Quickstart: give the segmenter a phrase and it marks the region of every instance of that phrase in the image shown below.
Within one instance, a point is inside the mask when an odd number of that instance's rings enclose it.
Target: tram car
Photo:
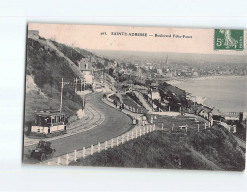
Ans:
[[[59,111],[41,111],[38,113],[36,113],[35,121],[34,125],[31,126],[30,135],[34,136],[45,137],[51,137],[60,135],[68,133],[66,131],[67,118],[65,118],[65,114]]]

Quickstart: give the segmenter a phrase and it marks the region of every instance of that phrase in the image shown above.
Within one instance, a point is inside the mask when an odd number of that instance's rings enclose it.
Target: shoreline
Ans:
[[[243,78],[247,77],[245,74],[245,76],[233,75],[215,75],[213,76],[204,76],[200,77],[188,78],[179,78],[168,81],[164,81],[167,83],[172,85],[175,84],[179,84],[183,82],[192,81],[206,80],[215,79],[230,79]]]
[[[180,84],[184,82],[190,82],[204,80],[211,80],[230,79],[247,78],[247,76],[229,75],[215,75],[213,76],[206,76],[191,78],[186,78],[176,79],[168,81],[166,82],[169,84],[173,85],[177,87],[176,83],[177,84]],[[203,103],[206,106],[210,108],[214,108],[215,111],[224,116],[230,115],[228,113],[232,112],[230,111],[225,111],[221,109],[216,105],[214,106],[210,105],[207,101],[207,98],[201,96],[200,97],[205,98],[205,99]],[[238,111],[236,112],[241,112],[242,111]],[[199,97],[199,96],[196,96],[194,97]],[[189,91],[184,90],[187,92]],[[194,95],[192,94],[191,94],[192,96]],[[235,112],[237,111],[233,111]],[[244,112],[243,110],[242,112]]]

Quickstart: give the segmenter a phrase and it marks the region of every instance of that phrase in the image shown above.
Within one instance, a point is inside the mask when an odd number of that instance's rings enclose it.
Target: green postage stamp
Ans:
[[[221,29],[215,29],[214,34],[214,49],[217,50],[235,50],[242,51],[244,48],[244,32],[243,30],[239,30]]]

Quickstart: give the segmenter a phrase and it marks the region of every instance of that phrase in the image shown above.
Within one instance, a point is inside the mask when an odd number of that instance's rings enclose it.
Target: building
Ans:
[[[151,93],[149,94],[148,95],[150,99],[155,100],[156,99],[157,100],[161,100],[161,97],[159,91],[156,89],[152,89]]]
[[[28,38],[39,39],[39,31],[37,30],[28,30]]]
[[[85,83],[86,84],[93,85],[94,78],[93,75],[93,70],[92,63],[90,58],[83,58],[79,63],[79,69],[84,79]]]
[[[201,107],[203,108],[197,110],[197,114],[200,116],[201,116],[209,121],[212,126],[213,123],[213,116],[212,111],[214,110],[206,106]]]

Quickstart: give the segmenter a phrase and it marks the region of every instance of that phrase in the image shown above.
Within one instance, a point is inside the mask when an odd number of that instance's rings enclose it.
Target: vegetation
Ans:
[[[52,41],[53,44],[67,57],[78,66],[79,66],[79,63],[78,63],[82,58],[86,58],[83,55],[72,47],[70,47],[64,44],[59,43],[55,41]]]
[[[163,85],[159,85],[159,90],[161,98],[164,99],[169,100],[169,105],[171,110],[174,111],[179,111],[181,106],[183,110],[190,107],[191,106],[191,102],[190,101],[186,99],[186,92],[183,90],[179,88],[172,85],[168,84],[165,82],[164,81]]]
[[[26,74],[34,78],[34,82],[41,91],[45,96],[45,97],[41,95],[37,92],[31,94],[26,92],[25,117],[25,125],[28,126],[28,124],[32,123],[34,119],[34,112],[46,109],[59,109],[60,97],[61,83],[62,77],[67,82],[72,82],[74,78],[78,76],[78,73],[73,70],[72,67],[64,57],[59,56],[55,50],[46,45],[46,42],[43,40],[36,40],[28,38],[27,42],[27,61]],[[80,97],[75,93],[73,87],[70,85],[65,85],[63,92],[63,111],[69,116],[76,115],[76,111],[82,107],[82,101]],[[76,58],[71,57],[72,61],[78,60],[79,53]]]
[[[140,110],[144,111],[145,110],[142,106],[138,104],[131,98],[126,94],[124,94],[123,96],[122,94],[122,99],[125,105],[127,105],[127,106],[135,108],[136,111],[138,108],[139,112]]]
[[[141,101],[139,99],[135,94],[136,93],[130,92],[126,93],[126,95],[127,95],[132,99],[138,104],[143,107],[143,105]]]
[[[118,102],[121,101],[118,99],[120,98],[116,96],[118,95],[114,94],[110,96],[109,97],[109,98]]]
[[[245,160],[241,151],[239,150],[236,142],[228,132],[218,127],[214,127],[207,131],[201,131],[200,133],[193,131],[187,134],[181,133],[173,134],[175,133],[169,133],[162,131],[157,131],[150,133],[119,146],[87,157],[84,159],[80,159],[76,162],[70,163],[73,165],[98,166],[117,167],[155,168],[178,169],[176,168],[186,169],[221,170],[241,171],[245,169]]]

